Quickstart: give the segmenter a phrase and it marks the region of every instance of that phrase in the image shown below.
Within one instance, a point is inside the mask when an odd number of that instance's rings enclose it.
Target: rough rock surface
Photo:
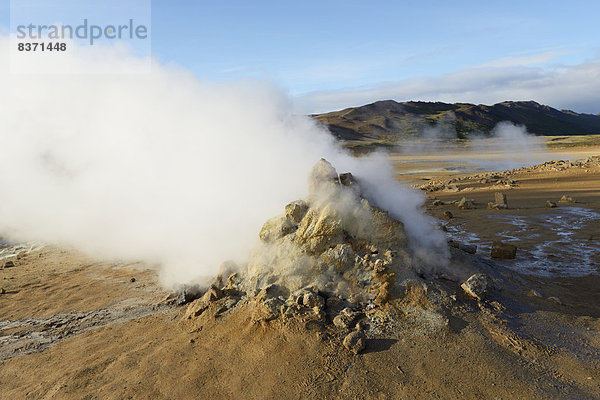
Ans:
[[[461,288],[470,296],[478,300],[484,300],[487,294],[488,286],[488,281],[487,277],[483,274],[473,274],[468,280],[461,284]]]
[[[359,331],[349,333],[344,339],[343,342],[344,347],[355,354],[358,354],[366,348],[366,339],[365,334]]]
[[[494,241],[492,245],[491,252],[491,257],[497,259],[514,259],[516,256],[517,247],[513,245],[505,243],[498,241]]]

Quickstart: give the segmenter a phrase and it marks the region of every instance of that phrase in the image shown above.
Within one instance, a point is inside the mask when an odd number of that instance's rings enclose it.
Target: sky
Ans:
[[[309,113],[324,112],[386,99],[485,103],[489,104],[506,100],[533,100],[556,107],[589,113],[600,113],[600,33],[597,27],[600,5],[599,1],[425,1],[417,2],[395,1],[246,1],[232,0],[227,2],[156,0],[151,3],[151,55],[162,63],[183,66],[203,81],[215,82],[253,79],[272,82],[288,92],[298,112]],[[10,1],[0,0],[0,32],[8,33]]]

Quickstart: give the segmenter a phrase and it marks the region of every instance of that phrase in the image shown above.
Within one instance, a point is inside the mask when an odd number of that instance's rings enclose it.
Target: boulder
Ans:
[[[513,245],[504,243],[499,241],[494,241],[492,245],[491,252],[491,257],[497,259],[514,259],[516,256],[517,247]]]
[[[461,288],[470,296],[478,300],[484,300],[487,294],[488,284],[487,277],[483,274],[473,274],[468,280],[461,284]]]
[[[360,331],[354,331],[349,334],[344,338],[343,343],[344,347],[353,353],[358,354],[366,348],[366,337],[364,333]]]

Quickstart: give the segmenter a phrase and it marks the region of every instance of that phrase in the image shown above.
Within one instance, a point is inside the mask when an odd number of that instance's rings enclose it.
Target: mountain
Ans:
[[[428,129],[436,129],[438,133],[465,138],[471,133],[489,133],[499,121],[507,121],[526,126],[528,131],[536,135],[573,135],[600,134],[600,115],[581,114],[568,110],[559,110],[531,101],[506,101],[489,106],[464,103],[423,102],[419,101],[400,102],[385,100],[362,106],[321,114],[312,115],[316,120],[326,125],[335,136],[344,140],[358,140],[369,139],[384,140],[410,135],[420,135]]]

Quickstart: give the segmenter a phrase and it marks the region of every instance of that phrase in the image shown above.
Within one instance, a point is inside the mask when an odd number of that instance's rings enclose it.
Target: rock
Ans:
[[[489,202],[488,205],[488,209],[494,209],[498,210],[502,209],[506,209],[508,208],[506,204],[498,204],[491,202]]]
[[[218,300],[224,297],[225,297],[224,292],[220,289],[214,285],[211,285],[204,295],[202,296],[206,301],[210,302]]]
[[[176,305],[180,306],[186,304],[195,300],[199,298],[202,294],[202,289],[197,285],[190,286],[184,285],[178,291],[176,297]]]
[[[226,285],[224,289],[229,290],[233,290],[237,289],[238,284],[240,280],[237,272],[233,272],[235,273],[231,273],[227,279],[227,281]]]
[[[131,284],[132,283],[136,282],[136,278],[132,277],[130,280]]]
[[[4,267],[7,268],[14,267],[15,265],[13,261],[10,260],[5,262]]]
[[[558,205],[554,202],[550,201],[546,201],[546,207],[549,208],[554,208]]]
[[[390,282],[384,282],[379,288],[378,294],[373,303],[374,304],[378,306],[381,306],[388,302],[391,296],[391,294],[392,286]]]
[[[450,247],[457,248],[457,250],[460,246],[460,243],[454,240],[448,240],[448,244]]]
[[[365,331],[367,328],[367,323],[363,320],[361,320],[357,322],[354,329],[357,331]]]
[[[328,205],[319,210],[310,209],[302,220],[296,233],[295,243],[299,245],[304,251],[312,253],[321,253],[328,249],[338,244],[343,242],[344,236],[340,218],[332,206]]]
[[[303,299],[303,305],[310,308],[314,308],[316,307],[320,309],[324,308],[325,304],[325,300],[320,296],[317,294],[310,292],[308,292],[304,294]]]
[[[433,201],[432,204],[434,206],[438,206],[443,205],[443,202],[441,200],[437,200],[437,199]]]
[[[453,218],[453,214],[449,211],[445,211],[443,215],[445,219],[449,219],[448,220]]]
[[[343,343],[344,347],[355,354],[358,354],[366,348],[366,337],[363,332],[358,331],[354,331],[349,334],[344,338]]]
[[[285,214],[288,220],[293,224],[297,226],[305,215],[308,210],[308,205],[305,201],[301,200],[297,200],[286,205],[285,210]]]
[[[351,329],[356,323],[363,315],[362,313],[353,311],[349,308],[345,308],[333,319],[333,323],[336,327],[346,329]]]
[[[559,201],[559,203],[575,203],[575,201],[572,197],[567,195],[563,195]]]
[[[559,298],[554,296],[552,296],[547,298],[548,301],[554,303],[558,305],[563,305],[563,304]]]
[[[329,162],[322,157],[313,168],[309,176],[309,193],[314,194],[320,192],[324,188],[329,187],[336,184],[339,184],[339,180],[337,172],[333,166]]]
[[[475,254],[477,250],[477,246],[476,245],[464,244],[460,244],[459,247],[459,249],[470,254]]]
[[[542,298],[543,296],[537,291],[533,289],[532,289],[528,291],[527,295],[530,297]]]
[[[488,283],[487,277],[483,274],[473,274],[468,280],[461,284],[461,288],[469,295],[474,298],[478,300],[484,300],[487,295]]]
[[[494,241],[492,245],[491,253],[491,257],[498,259],[514,259],[516,256],[517,247],[513,245],[508,244],[498,241]]]
[[[286,298],[289,296],[289,292],[287,288],[284,287],[277,284],[269,284],[262,289],[256,296],[256,300],[260,302],[260,301],[264,301],[269,298],[280,298],[278,297]]]
[[[475,204],[474,200],[472,199],[468,199],[465,197],[464,197],[457,203],[457,207],[460,209],[473,209]]]
[[[236,271],[241,268],[233,261],[229,260],[222,263],[219,268],[218,272],[214,280],[214,284],[219,288],[223,288],[226,284],[226,277],[230,277]]]
[[[285,214],[281,216],[275,217],[268,220],[263,226],[260,231],[259,236],[262,241],[267,243],[276,241],[278,239],[294,231],[295,228]]]
[[[0,288],[0,295],[2,295],[6,293],[6,290],[4,288]]]
[[[270,321],[277,318],[281,315],[282,306],[286,303],[281,299],[273,297],[261,300],[257,298],[252,313],[252,320],[255,322]]]
[[[352,174],[348,172],[349,173],[341,173],[339,176],[339,181],[341,185],[346,186],[352,186],[357,185],[357,181],[356,180]]]
[[[507,198],[506,194],[500,192],[496,192],[495,195],[495,204],[498,205],[502,205],[507,206]]]
[[[339,244],[334,247],[327,250],[321,255],[321,258],[326,264],[331,265],[338,271],[343,272],[354,265],[355,254],[353,250],[351,245],[347,244]]]

